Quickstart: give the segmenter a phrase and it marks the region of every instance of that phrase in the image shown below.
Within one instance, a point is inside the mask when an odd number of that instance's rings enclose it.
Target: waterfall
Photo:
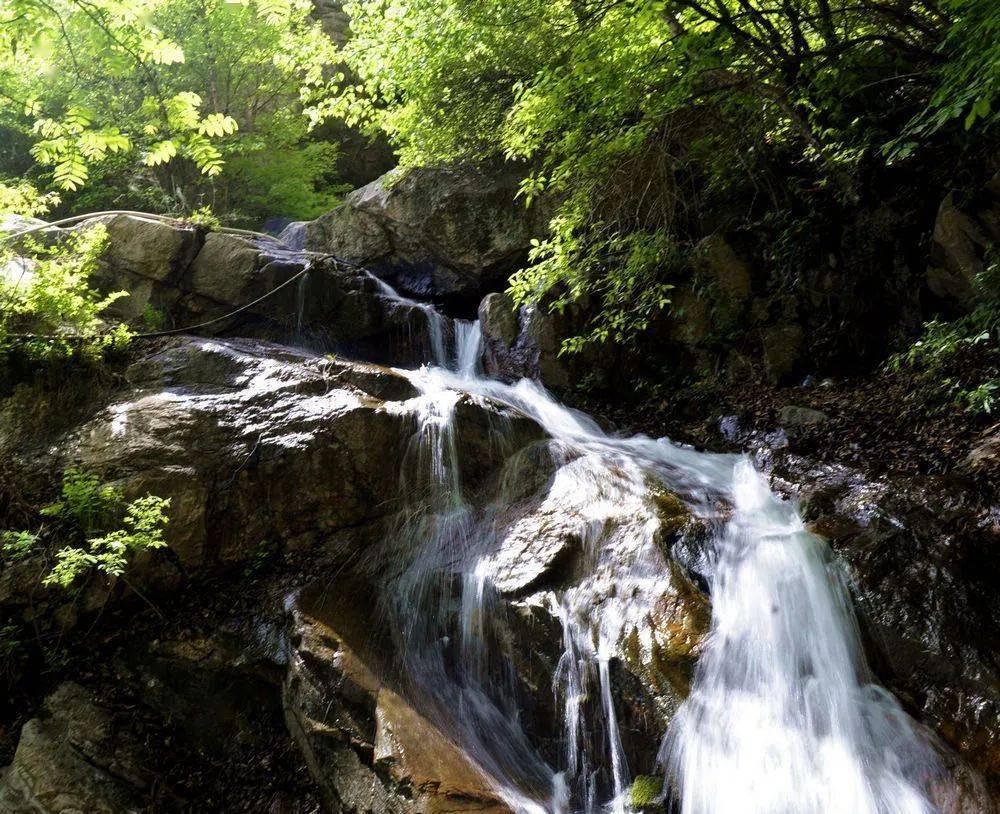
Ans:
[[[732,489],[734,515],[715,542],[718,563],[712,579],[713,623],[708,647],[700,659],[693,692],[678,714],[663,755],[679,782],[684,814],[795,812],[799,814],[926,814],[934,810],[926,791],[927,782],[937,780],[934,754],[890,695],[870,682],[862,657],[847,592],[828,564],[829,553],[821,540],[806,531],[792,504],[778,500],[745,458],[735,465]]]
[[[304,324],[304,319],[306,308],[306,300],[308,289],[309,272],[307,270],[299,279],[296,285],[296,335],[300,337],[303,336]]]
[[[480,374],[482,339],[479,323],[448,320],[431,306],[404,298],[379,279],[380,294],[425,313],[431,364],[405,373],[420,393],[399,407],[414,416],[416,431],[403,459],[403,478],[409,505],[388,537],[384,561],[401,562],[382,598],[397,638],[403,672],[415,701],[494,783],[509,808],[525,814],[628,813],[631,776],[616,714],[613,665],[627,632],[649,616],[670,567],[656,544],[658,522],[650,492],[653,483],[681,497],[692,512],[717,520],[711,546],[712,623],[688,698],[680,707],[659,750],[668,793],[682,814],[924,814],[940,810],[932,797],[943,776],[933,747],[888,692],[876,685],[865,666],[848,594],[824,542],[807,532],[794,503],[777,498],[745,455],[704,453],[660,438],[610,436],[586,415],[563,406],[536,382],[501,383]],[[572,586],[548,592],[549,609],[562,628],[562,653],[551,680],[562,716],[558,765],[548,765],[522,727],[516,677],[505,643],[511,637],[504,601],[489,579],[494,515],[505,502],[503,493],[491,507],[476,509],[467,498],[455,431],[457,407],[464,398],[486,398],[536,422],[549,437],[549,450],[559,465],[543,499],[557,512],[571,506],[585,564]],[[501,421],[493,430],[496,445],[507,443],[509,430]]]

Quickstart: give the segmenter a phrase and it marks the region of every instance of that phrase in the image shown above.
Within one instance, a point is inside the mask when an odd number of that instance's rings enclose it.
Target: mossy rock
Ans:
[[[679,533],[687,523],[691,516],[690,511],[681,499],[674,494],[665,490],[657,484],[650,484],[649,492],[655,512],[661,524],[661,532],[667,536],[673,536]]]
[[[659,776],[640,775],[635,778],[630,791],[631,805],[635,811],[653,811],[659,809],[658,801],[663,789],[663,778]]]

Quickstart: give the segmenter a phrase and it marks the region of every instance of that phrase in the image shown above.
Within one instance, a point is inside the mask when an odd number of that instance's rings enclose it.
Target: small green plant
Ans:
[[[68,588],[81,576],[92,570],[114,577],[122,576],[131,557],[137,553],[166,547],[164,532],[168,522],[170,499],[148,494],[126,504],[120,488],[103,482],[96,474],[72,467],[64,473],[59,500],[41,509],[39,513],[48,522],[37,532],[14,530],[0,532],[0,552],[8,562],[24,559],[36,550],[43,538],[51,543],[66,542],[55,554],[55,564],[50,573],[42,580],[43,584]]]
[[[906,350],[891,357],[885,366],[893,373],[907,368],[921,371],[929,381],[924,395],[943,404],[955,406],[973,414],[991,415],[995,411],[1000,395],[1000,377],[994,376],[995,365],[982,371],[975,365],[965,365],[963,361],[973,357],[987,359],[997,355],[1000,350],[1000,301],[993,300],[982,304],[971,313],[953,322],[932,321],[924,325],[923,335]]]
[[[166,546],[163,534],[168,521],[166,512],[171,500],[148,494],[128,504],[125,510],[123,527],[89,540],[86,548],[67,546],[56,553],[56,564],[50,574],[43,580],[43,584],[68,588],[83,574],[93,569],[110,576],[117,577],[123,575],[129,559],[133,554],[143,551],[159,549]]]
[[[264,539],[260,541],[249,554],[244,569],[244,576],[247,578],[254,578],[263,572],[275,559],[279,552],[279,546],[272,541]]]
[[[968,389],[960,388],[955,394],[955,403],[970,413],[992,415],[997,406],[1000,399],[1000,379],[991,379],[973,388]]]
[[[0,550],[7,560],[14,562],[24,559],[32,552],[39,539],[37,534],[24,530],[20,531],[7,531],[0,533]]]
[[[142,318],[144,326],[153,331],[159,331],[164,329],[167,324],[167,318],[165,313],[148,302],[144,309]]]
[[[12,624],[0,625],[0,662],[7,661],[16,655],[20,650],[23,644],[22,639],[23,631],[19,626]]]
[[[40,513],[46,517],[59,518],[73,522],[84,532],[91,532],[101,527],[120,509],[123,498],[119,489],[109,484],[104,484],[96,474],[86,472],[76,468],[70,468],[64,472],[60,500],[43,508]]]
[[[183,218],[183,222],[202,227],[210,231],[217,230],[222,227],[222,221],[212,211],[210,207],[206,205],[194,210],[190,214]]]

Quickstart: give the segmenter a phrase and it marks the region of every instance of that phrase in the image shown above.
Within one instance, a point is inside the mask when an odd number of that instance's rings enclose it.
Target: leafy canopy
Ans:
[[[240,209],[230,185],[215,186],[228,162],[241,164],[244,177],[255,156],[271,151],[282,153],[299,145],[323,115],[317,105],[338,75],[331,68],[338,60],[336,47],[311,17],[311,0],[5,0],[0,27],[0,123],[29,140],[31,155],[49,173],[48,180],[59,190],[78,193],[91,180],[99,183],[83,200],[90,204],[135,201],[156,209],[194,209],[207,203],[223,210]],[[312,166],[299,165],[299,181],[310,187],[322,177]],[[320,202],[299,195],[290,198],[299,208],[314,209]]]
[[[777,212],[818,193],[841,202],[857,199],[857,170],[864,160],[884,160],[903,130],[931,101],[964,92],[959,105],[963,115],[982,115],[995,86],[997,63],[984,47],[969,45],[968,36],[992,32],[997,13],[981,0],[950,0],[944,9],[932,0],[405,0],[356,0],[347,6],[355,36],[346,49],[347,63],[361,79],[324,108],[390,134],[405,164],[415,165],[495,155],[524,164],[523,198],[556,202],[549,238],[533,248],[530,266],[512,278],[512,293],[521,302],[547,298],[557,309],[584,295],[597,303],[599,315],[581,342],[634,338],[669,301],[669,292],[704,215],[714,205],[760,207],[763,200]]]

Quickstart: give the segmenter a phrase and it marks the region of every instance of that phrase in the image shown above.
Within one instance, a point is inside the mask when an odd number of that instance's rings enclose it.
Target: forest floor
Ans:
[[[723,432],[723,419],[740,428],[739,435],[763,436],[782,429],[781,409],[791,405],[822,412],[827,420],[798,429],[794,436],[794,452],[821,463],[846,465],[872,479],[886,475],[924,475],[945,474],[964,467],[970,452],[1000,432],[1000,412],[975,415],[949,401],[935,387],[935,382],[949,377],[951,370],[938,371],[933,379],[926,373],[906,369],[894,372],[877,369],[841,378],[824,378],[798,385],[771,385],[757,378],[736,381],[706,380],[692,386],[675,388],[664,398],[651,398],[630,402],[617,396],[575,399],[575,405],[601,416],[620,431],[663,436],[704,449],[730,451],[741,445]],[[978,369],[995,373],[996,359],[970,355],[951,363],[966,375]],[[992,483],[983,482],[982,487],[992,489]]]

